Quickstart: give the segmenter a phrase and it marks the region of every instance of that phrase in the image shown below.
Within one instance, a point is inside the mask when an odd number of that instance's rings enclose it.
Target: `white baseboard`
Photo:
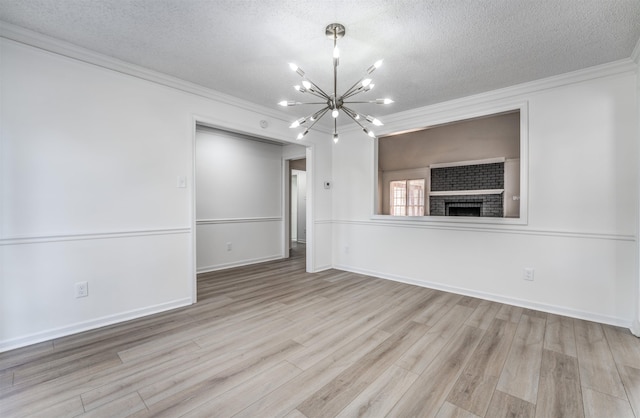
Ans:
[[[631,331],[633,335],[640,338],[640,320],[636,319],[632,324],[630,328],[630,332]]]
[[[238,267],[270,261],[279,260],[285,257],[281,254],[278,254],[270,256],[242,260],[231,262],[208,266],[198,267],[197,272],[198,274]]]
[[[152,306],[94,319],[70,325],[3,341],[0,341],[0,352],[7,351],[26,346],[98,328],[146,316],[182,307],[187,306],[193,303],[192,298],[184,298]]]
[[[316,266],[313,271],[313,273],[316,273],[328,270],[333,268],[333,266],[331,265],[322,265],[320,266]]]
[[[418,280],[410,278],[367,270],[344,265],[337,265],[333,267],[342,270],[413,285],[468,296],[475,297],[492,301],[555,314],[601,323],[632,329],[632,331],[635,335],[639,334],[633,331],[631,322],[627,319],[591,313],[559,306],[539,303],[522,299],[514,298],[452,286],[444,285],[440,283]]]

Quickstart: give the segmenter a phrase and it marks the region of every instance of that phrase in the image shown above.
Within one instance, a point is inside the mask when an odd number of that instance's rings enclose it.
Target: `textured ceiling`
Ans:
[[[384,66],[374,73],[375,89],[364,98],[391,97],[397,102],[390,106],[362,105],[356,110],[377,115],[393,113],[496,89],[630,57],[640,37],[640,1],[636,0],[345,0],[334,1],[307,0],[0,0],[0,20],[38,32],[131,63],[167,74],[261,105],[276,109],[280,99],[305,100],[304,96],[291,89],[300,80],[287,66],[294,61],[321,87],[329,89],[332,82],[332,41],[324,35],[325,26],[336,21],[346,26],[346,35],[340,42],[339,90],[359,79],[367,67],[379,58],[385,58]],[[294,117],[302,116],[300,109],[284,109]]]

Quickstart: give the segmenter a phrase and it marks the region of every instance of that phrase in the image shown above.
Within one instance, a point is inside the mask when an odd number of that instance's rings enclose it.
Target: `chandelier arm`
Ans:
[[[349,110],[344,112],[348,116],[356,123],[362,128],[365,129],[367,128],[357,120],[351,113],[356,114],[358,113],[349,108],[347,108],[343,106],[343,109]]]
[[[306,130],[310,130],[327,112],[329,110],[329,106],[328,106],[321,110],[322,112],[313,122],[313,123],[306,128]],[[318,113],[317,111],[316,114]]]
[[[329,99],[330,98],[318,92],[309,90],[306,90],[306,91],[302,93],[307,93],[313,95],[317,97],[325,100],[325,102],[321,102],[325,104],[327,99],[328,101]]]
[[[321,102],[297,102],[296,105],[318,105],[318,104],[322,105],[326,105],[328,103],[325,101]]]
[[[316,84],[311,80],[309,78],[305,77],[305,81],[306,79],[317,91],[320,95],[319,97],[321,97],[325,99],[330,100],[330,95],[329,95],[325,92]]]
[[[351,104],[366,104],[364,103],[371,104],[381,104],[383,105],[388,103],[383,103],[376,100],[371,100],[369,101],[354,101],[344,102],[346,105],[346,103]]]
[[[367,91],[363,88],[358,88],[347,94],[343,94],[343,99],[345,99]]]
[[[363,77],[355,83],[342,95],[343,97],[346,96],[351,95],[355,88],[365,80],[366,77],[367,76]]]

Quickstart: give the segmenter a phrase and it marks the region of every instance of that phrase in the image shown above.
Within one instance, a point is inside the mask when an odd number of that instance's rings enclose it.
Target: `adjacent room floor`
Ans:
[[[444,417],[640,417],[640,340],[623,329],[335,270],[311,274],[304,271],[304,248],[297,247],[291,259],[199,275],[198,284],[199,303],[192,306],[0,354],[0,415],[4,417],[33,416],[58,417],[62,416],[275,417],[431,416]]]

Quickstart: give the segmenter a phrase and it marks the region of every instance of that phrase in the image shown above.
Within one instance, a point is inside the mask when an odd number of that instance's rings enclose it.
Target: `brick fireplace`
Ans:
[[[504,211],[503,197],[504,193],[504,161],[496,162],[471,164],[467,163],[434,165],[431,169],[430,216],[467,216],[490,217],[504,217]]]

